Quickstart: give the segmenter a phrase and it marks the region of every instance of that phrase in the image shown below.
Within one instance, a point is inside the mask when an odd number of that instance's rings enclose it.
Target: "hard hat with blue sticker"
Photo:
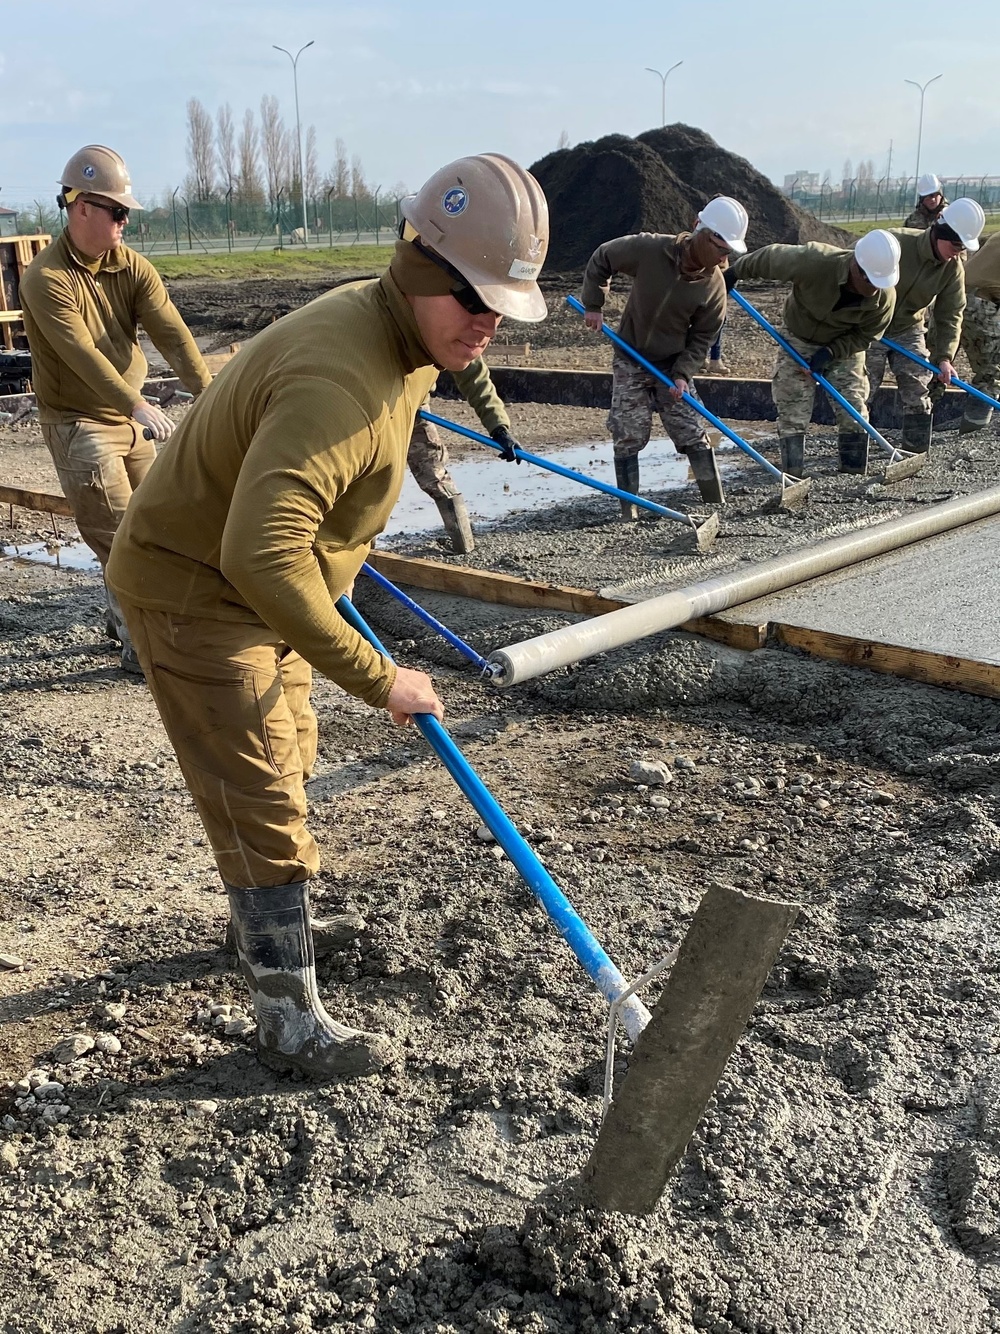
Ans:
[[[449,189],[442,198],[442,205],[445,212],[450,216],[456,216],[464,212],[468,205],[469,199],[467,191],[460,186]]]

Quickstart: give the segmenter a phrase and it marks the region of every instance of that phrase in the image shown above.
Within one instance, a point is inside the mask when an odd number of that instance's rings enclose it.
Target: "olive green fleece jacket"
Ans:
[[[323,674],[370,705],[384,705],[395,679],[395,668],[343,620],[333,605],[355,578],[376,536],[383,530],[400,493],[415,414],[439,373],[421,342],[411,308],[389,272],[383,278],[336,288],[267,328],[229,362],[191,409],[134,494],[116,535],[106,575],[118,596],[141,607],[221,621],[263,622]]]
[[[934,301],[934,319],[932,325],[933,345],[930,349],[930,359],[939,365],[942,360],[952,361],[957,353],[966,299],[964,265],[960,256],[942,263],[935,257],[931,242],[931,232],[900,228],[890,230],[900,244],[900,276],[896,288],[896,306],[888,332],[890,338],[924,325],[924,313],[929,304]]]
[[[965,282],[967,292],[995,302],[1000,300],[1000,231],[991,236],[983,243],[978,251],[970,255],[965,265]]]
[[[741,257],[731,264],[731,272],[739,279],[775,279],[793,284],[783,309],[784,325],[794,337],[829,348],[835,359],[843,359],[864,351],[888,330],[895,304],[894,290],[880,290],[856,303],[836,308],[849,277],[852,252],[821,243],[812,242],[799,245],[773,244]]]
[[[661,370],[690,380],[700,369],[725,320],[726,304],[725,283],[721,269],[702,270],[689,278],[681,275],[680,254],[691,233],[672,235],[642,233],[616,238],[597,247],[588,263],[582,283],[581,301],[587,311],[602,310],[612,275],[617,272],[631,275],[634,281],[619,328],[621,337]]]
[[[492,381],[488,367],[482,358],[478,358],[462,371],[452,372],[452,378],[458,391],[474,410],[488,434],[500,426],[510,429],[510,419]]]
[[[139,323],[189,391],[197,396],[212,380],[190,333],[168,295],[160,277],[146,258],[122,244],[98,259],[88,259],[75,249],[65,231],[30,262],[21,279],[20,298],[32,359],[32,379],[42,424],[52,425],[86,419],[118,426],[129,419],[138,404],[149,367],[136,339]]]

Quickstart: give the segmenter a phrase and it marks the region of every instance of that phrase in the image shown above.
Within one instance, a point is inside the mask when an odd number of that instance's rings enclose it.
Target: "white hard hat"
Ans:
[[[746,254],[747,247],[745,241],[748,225],[748,215],[744,207],[735,199],[723,195],[709,201],[698,215],[698,220],[695,230],[707,229],[713,232],[728,244],[730,251],[739,254]]]
[[[884,230],[878,229],[869,232],[859,239],[854,250],[854,257],[867,278],[877,289],[888,289],[894,287],[899,279],[900,245],[895,236]]]
[[[939,179],[935,174],[929,173],[922,174],[917,183],[917,191],[918,197],[923,198],[934,194],[941,193],[941,183]]]
[[[979,237],[985,224],[985,214],[979,203],[973,199],[962,197],[947,205],[938,218],[938,222],[946,225],[959,236],[967,251],[973,252],[979,249]]]

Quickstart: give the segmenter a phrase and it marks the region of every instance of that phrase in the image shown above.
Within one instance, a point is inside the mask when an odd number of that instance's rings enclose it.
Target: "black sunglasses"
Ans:
[[[92,207],[96,207],[109,213],[115,223],[126,223],[129,219],[129,208],[121,205],[107,205],[92,199],[86,199],[83,201]]]
[[[462,274],[442,257],[421,243],[417,238],[411,242],[418,251],[447,273],[455,280],[457,285],[449,294],[469,313],[474,316],[497,313],[484,302],[476,291],[468,283]]]

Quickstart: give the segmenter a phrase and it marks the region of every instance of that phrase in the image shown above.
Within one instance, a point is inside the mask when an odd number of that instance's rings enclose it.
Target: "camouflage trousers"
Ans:
[[[866,369],[869,383],[868,400],[870,404],[883,379],[887,362],[891,367],[896,380],[901,405],[903,412],[929,414],[933,408],[929,388],[933,373],[922,368],[899,353],[892,351],[880,342],[873,342],[866,355]],[[925,329],[918,327],[892,335],[893,341],[922,357],[928,358]]]
[[[783,352],[779,352],[772,383],[772,397],[778,413],[778,436],[784,437],[805,432],[812,418],[816,388],[815,381],[795,362]],[[861,415],[867,419],[864,353],[859,353],[830,362],[822,374]],[[783,329],[782,333],[788,344],[808,361],[821,345],[796,338]],[[831,400],[838,426],[843,431],[854,431],[860,429],[855,421],[836,400]]]
[[[971,385],[996,399],[1000,388],[1000,302],[969,293],[963,319],[961,345],[967,356],[972,372]],[[977,409],[984,414],[990,411],[987,405],[977,401]],[[970,395],[966,406],[971,407],[973,401]]]
[[[447,469],[449,458],[447,449],[435,425],[416,418],[407,451],[407,464],[419,487],[434,500],[456,496],[460,493]]]
[[[607,422],[614,444],[614,457],[619,458],[635,456],[649,443],[652,427],[652,415],[655,410],[678,452],[686,453],[692,447],[711,445],[703,419],[684,402],[675,402],[670,398],[667,386],[628,357],[616,355],[613,361],[612,403]],[[691,380],[688,391],[696,400],[698,396]]]

